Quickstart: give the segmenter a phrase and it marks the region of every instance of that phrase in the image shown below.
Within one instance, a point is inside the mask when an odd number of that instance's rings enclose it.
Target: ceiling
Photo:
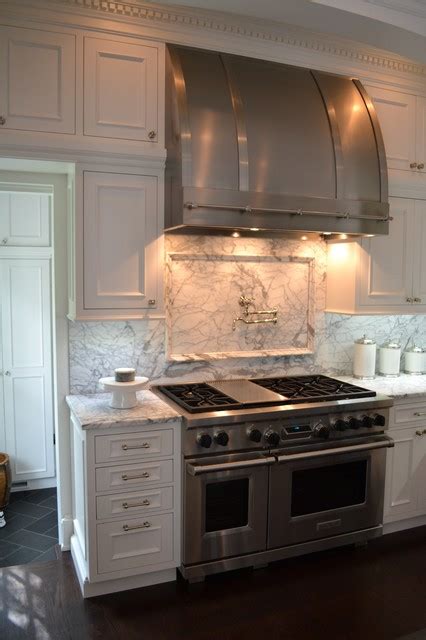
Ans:
[[[162,0],[161,4],[175,5],[230,13],[247,17],[295,25],[314,31],[351,39],[426,63],[426,0],[209,0]]]

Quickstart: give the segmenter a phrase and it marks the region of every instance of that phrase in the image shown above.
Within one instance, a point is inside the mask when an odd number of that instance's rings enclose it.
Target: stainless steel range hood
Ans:
[[[297,231],[364,235],[388,233],[389,215],[386,160],[381,132],[372,102],[359,81],[347,77],[248,58],[168,45],[166,85],[166,142],[168,153],[166,169],[166,229],[259,229],[274,232]]]

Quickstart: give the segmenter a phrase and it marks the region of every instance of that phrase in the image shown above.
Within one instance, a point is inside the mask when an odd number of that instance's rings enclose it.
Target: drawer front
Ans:
[[[394,420],[395,426],[411,425],[413,423],[422,422],[426,422],[426,404],[422,403],[418,404],[395,406],[394,411]]]
[[[154,516],[146,516],[139,518],[131,518],[114,522],[97,525],[98,574],[150,566],[173,561],[173,513]]]
[[[108,491],[116,488],[123,489],[132,486],[142,486],[154,483],[163,483],[165,484],[173,482],[173,460],[164,460],[162,461],[142,462],[138,464],[128,465],[122,465],[96,469],[96,491]]]
[[[103,496],[98,496],[96,499],[97,519],[104,519],[119,515],[126,515],[131,516],[139,514],[144,514],[160,509],[166,511],[173,509],[173,486],[168,487],[154,488],[142,491],[129,493],[125,493]]]
[[[97,463],[146,458],[153,456],[168,456],[173,454],[173,429],[166,429],[151,432],[135,433],[112,435],[95,436],[95,459]]]

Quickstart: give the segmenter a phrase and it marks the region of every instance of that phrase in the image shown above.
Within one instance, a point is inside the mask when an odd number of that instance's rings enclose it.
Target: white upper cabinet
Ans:
[[[75,35],[22,28],[0,26],[0,117],[1,129],[10,129],[71,134],[75,133]]]
[[[393,219],[390,223],[390,231],[388,236],[367,237],[357,242],[330,244],[328,251],[327,286],[327,311],[341,313],[366,314],[399,314],[426,313],[426,256],[423,248],[426,242],[426,201],[401,198],[390,198],[390,213]]]
[[[158,203],[158,178],[153,176],[85,171],[84,176],[83,244],[84,248],[84,310],[104,310],[108,314],[114,315],[114,310],[132,316],[139,310],[158,307],[159,228]]]
[[[426,172],[426,99],[412,94],[371,86],[365,86],[372,99],[377,112],[383,135],[387,158],[388,168],[418,172]]]
[[[15,192],[7,191],[0,191],[0,244],[4,246],[49,246],[51,241],[50,236],[50,222],[51,196],[46,193]]]
[[[136,44],[87,37],[84,41],[84,134],[89,135],[157,143],[159,139],[158,58],[159,50],[157,45],[140,41]]]

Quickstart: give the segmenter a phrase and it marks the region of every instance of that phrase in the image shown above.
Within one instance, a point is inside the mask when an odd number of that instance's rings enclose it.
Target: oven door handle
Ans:
[[[296,460],[301,460],[311,458],[318,458],[333,455],[338,455],[343,453],[347,453],[377,449],[394,447],[394,442],[390,437],[385,440],[371,443],[339,447],[318,451],[312,451],[286,455],[279,455],[277,458],[279,464]]]
[[[254,459],[241,460],[233,462],[201,465],[196,466],[188,462],[186,465],[187,470],[190,475],[195,476],[206,473],[226,471],[230,471],[238,469],[262,466],[274,464],[277,458],[269,456],[271,457],[266,457]]]

